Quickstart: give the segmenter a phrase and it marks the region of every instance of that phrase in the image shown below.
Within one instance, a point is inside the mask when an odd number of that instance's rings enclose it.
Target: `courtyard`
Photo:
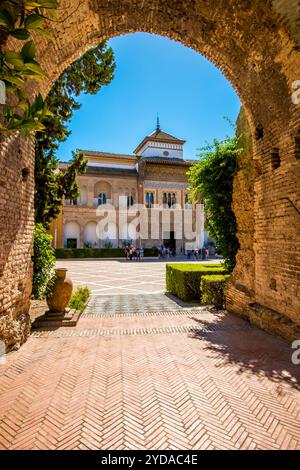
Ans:
[[[0,449],[7,449],[195,449],[300,449],[300,395],[299,390],[300,368],[291,362],[292,349],[288,343],[257,328],[237,317],[195,304],[182,304],[165,294],[165,262],[151,261],[140,263],[111,260],[63,260],[57,264],[68,268],[75,285],[88,285],[92,293],[89,304],[75,327],[33,331],[29,339],[18,352],[9,353],[5,364],[0,365]]]
[[[165,279],[166,263],[187,262],[186,258],[179,261],[175,258],[160,260],[154,258],[148,259],[147,258],[143,261],[126,261],[125,259],[113,260],[57,260],[57,267],[66,267],[73,282],[75,288],[79,286],[88,286],[93,295],[114,295],[134,294],[138,295],[149,294],[161,294],[165,292]],[[208,263],[217,263],[213,260]]]

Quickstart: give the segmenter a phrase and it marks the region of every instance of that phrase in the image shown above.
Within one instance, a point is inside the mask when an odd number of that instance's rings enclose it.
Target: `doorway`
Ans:
[[[165,246],[166,247],[171,249],[176,252],[176,245],[175,232],[173,231],[168,232],[164,234],[165,236],[167,235],[170,237],[168,238],[164,238],[163,242]]]

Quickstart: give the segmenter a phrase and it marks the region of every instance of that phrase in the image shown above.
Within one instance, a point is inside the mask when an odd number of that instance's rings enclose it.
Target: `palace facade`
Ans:
[[[185,141],[174,137],[161,130],[158,123],[156,130],[139,144],[132,155],[81,150],[87,160],[87,170],[85,174],[78,177],[80,196],[76,201],[65,201],[60,215],[52,224],[51,229],[55,248],[66,247],[78,248],[89,247],[121,247],[127,242],[147,248],[157,247],[163,244],[176,249],[176,253],[182,253],[190,249],[201,248],[207,240],[207,235],[204,229],[204,204],[192,205],[189,200],[187,171],[194,161],[183,159],[183,148]],[[143,208],[143,217],[137,226],[137,207]],[[63,171],[69,164],[61,162],[59,168]]]

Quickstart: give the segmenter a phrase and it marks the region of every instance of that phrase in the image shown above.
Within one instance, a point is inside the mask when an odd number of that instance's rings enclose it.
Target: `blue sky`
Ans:
[[[157,113],[159,114],[161,127],[164,131],[187,141],[184,150],[184,158],[195,158],[198,149],[216,137],[221,139],[234,133],[224,116],[235,122],[240,108],[240,102],[235,90],[216,67],[199,54],[177,42],[159,36],[142,33],[137,33],[111,39],[110,44],[114,51],[116,63],[115,77],[109,86],[105,87],[96,95],[82,95],[78,98],[82,106],[75,114],[69,125],[72,132],[67,141],[61,144],[58,153],[59,160],[69,160],[72,150],[81,149],[131,154],[141,140],[155,130]]]

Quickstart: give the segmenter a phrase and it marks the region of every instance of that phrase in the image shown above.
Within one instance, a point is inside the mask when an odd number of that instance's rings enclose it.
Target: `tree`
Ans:
[[[37,132],[35,154],[36,158],[35,173],[35,216],[36,222],[48,227],[52,219],[56,218],[59,213],[62,204],[63,198],[74,200],[79,196],[79,190],[77,182],[77,175],[85,172],[86,166],[82,153],[73,152],[73,158],[70,166],[63,171],[58,169],[58,160],[55,154],[60,142],[64,142],[70,134],[67,126],[75,111],[79,109],[80,105],[76,99],[80,93],[96,94],[102,87],[109,84],[113,78],[115,67],[113,50],[104,41],[84,54],[65,70],[53,86],[46,100],[47,106],[52,114],[46,117],[42,124],[46,127],[45,132]]]
[[[55,156],[52,151],[50,151],[36,159],[35,168],[36,179],[35,194],[35,217],[36,223],[41,223],[44,227],[48,228],[51,221],[59,215],[60,209],[64,198],[72,200],[77,199],[80,194],[77,178],[77,174],[84,174],[87,163],[81,152],[73,152],[73,156],[70,164],[65,171],[58,170],[58,160]]]
[[[239,243],[236,235],[237,231],[236,219],[231,207],[232,202],[233,182],[237,167],[237,159],[242,151],[238,146],[238,137],[228,138],[223,141],[214,140],[213,144],[202,148],[199,161],[190,168],[188,174],[191,183],[192,197],[197,201],[199,196],[205,200],[206,223],[206,227],[210,236],[216,240],[221,254],[223,255],[226,267],[231,273],[236,263],[236,254],[239,247]]]

